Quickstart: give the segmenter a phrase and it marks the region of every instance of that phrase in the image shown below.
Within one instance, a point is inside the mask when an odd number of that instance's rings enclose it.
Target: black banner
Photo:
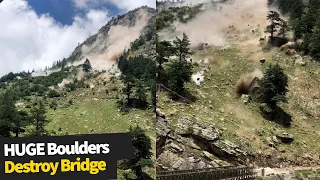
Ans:
[[[45,178],[60,180],[81,178],[90,179],[117,179],[117,160],[124,159],[131,159],[134,157],[132,144],[130,134],[120,133],[118,134],[81,135],[77,136],[61,136],[39,137],[11,138],[0,138],[0,161],[0,168],[1,170],[0,179],[20,180],[25,178],[29,178],[42,180]]]

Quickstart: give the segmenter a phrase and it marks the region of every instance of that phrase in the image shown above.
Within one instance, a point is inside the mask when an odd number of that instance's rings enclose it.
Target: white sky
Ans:
[[[5,0],[0,5],[0,76],[10,72],[19,72],[24,70],[28,70],[44,68],[46,66],[51,66],[54,61],[61,59],[70,55],[77,45],[85,40],[90,36],[96,33],[104,25],[110,20],[108,12],[94,9],[90,9],[90,4],[93,3],[96,5],[100,3],[111,2],[117,5],[122,11],[128,11],[141,6],[146,5],[150,7],[155,7],[155,0],[137,0],[133,1],[129,0],[73,0],[75,8],[83,9],[83,8],[87,9],[85,17],[75,16],[72,25],[61,25],[48,15],[38,16],[34,10],[28,4],[26,0]]]

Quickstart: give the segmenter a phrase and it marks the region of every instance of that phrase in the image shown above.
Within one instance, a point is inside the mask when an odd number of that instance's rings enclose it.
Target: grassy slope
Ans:
[[[175,124],[180,117],[191,117],[201,122],[207,122],[216,125],[223,133],[222,137],[238,144],[241,143],[254,152],[262,151],[265,155],[274,151],[269,147],[265,140],[266,137],[275,135],[276,132],[284,131],[294,135],[295,141],[289,145],[279,145],[278,149],[286,149],[285,153],[280,154],[281,157],[294,161],[301,161],[302,156],[308,154],[318,159],[320,152],[320,141],[316,140],[320,137],[320,126],[319,121],[320,115],[315,106],[316,102],[311,107],[305,107],[303,101],[306,100],[314,101],[316,97],[320,99],[319,84],[320,64],[312,63],[304,67],[298,65],[294,65],[294,60],[275,49],[262,55],[267,58],[267,63],[261,65],[260,63],[248,61],[250,54],[240,52],[237,48],[224,51],[219,51],[215,49],[210,49],[198,52],[194,55],[193,59],[201,59],[202,57],[209,56],[219,59],[219,65],[211,65],[205,73],[205,82],[199,87],[192,83],[186,84],[190,92],[198,98],[194,104],[189,105],[176,103],[169,100],[167,96],[161,95],[161,99],[158,104],[166,114],[170,115],[170,120]],[[234,86],[239,77],[244,74],[252,72],[256,69],[260,69],[264,71],[270,62],[278,61],[289,76],[289,103],[281,107],[293,117],[292,128],[285,128],[274,122],[268,121],[263,119],[258,110],[259,104],[257,103],[244,104],[236,96],[234,92]],[[200,66],[195,69],[200,70]],[[306,142],[306,146],[302,145]]]
[[[152,110],[148,111],[144,110],[132,109],[129,113],[125,114],[118,112],[115,96],[119,95],[118,92],[114,92],[109,95],[107,95],[105,90],[118,85],[109,83],[105,86],[96,86],[94,90],[88,89],[80,89],[69,93],[66,97],[57,99],[59,106],[57,110],[55,111],[49,108],[47,114],[47,118],[51,121],[47,128],[55,131],[59,134],[83,134],[106,133],[114,133],[127,132],[130,126],[134,126],[138,124],[144,129],[152,140],[154,150],[155,148],[155,134],[153,116],[154,114]],[[146,171],[153,177],[155,177],[155,170],[149,167]],[[118,179],[123,179],[123,170],[119,170]],[[73,102],[73,106],[68,103],[71,98]],[[54,99],[50,99],[49,102],[53,100]],[[60,127],[62,131],[59,131]]]

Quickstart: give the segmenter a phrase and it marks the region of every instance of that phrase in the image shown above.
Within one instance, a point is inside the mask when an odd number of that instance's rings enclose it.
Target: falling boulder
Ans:
[[[273,142],[272,138],[268,137],[266,139],[267,142],[269,147],[271,147],[275,148],[276,146],[277,145]]]
[[[158,116],[164,119],[166,118],[166,115],[162,112],[161,111],[158,107],[156,110],[156,116]]]
[[[241,99],[244,104],[246,104],[250,102],[250,96],[245,94],[242,94]]]
[[[283,143],[287,143],[286,144],[293,142],[294,139],[293,135],[291,135],[287,133],[281,133],[283,134],[279,134],[275,136]]]
[[[282,51],[286,51],[285,52],[290,49],[293,49],[295,46],[295,42],[289,42],[285,44],[280,47],[281,52]]]
[[[286,54],[290,56],[292,56],[298,53],[296,51],[295,49],[289,49],[285,51]]]
[[[255,71],[249,74],[244,75],[240,77],[235,86],[236,95],[237,93],[240,97],[240,95],[245,94],[249,95],[253,100],[257,100],[261,99],[262,95],[261,88],[260,90],[259,82],[263,75],[261,71],[259,70],[255,70]]]
[[[295,55],[295,64],[298,65],[305,66],[306,64],[306,63],[303,58],[299,55]]]
[[[302,48],[304,44],[304,40],[302,39],[297,39],[295,43],[297,44],[295,45],[299,48]]]

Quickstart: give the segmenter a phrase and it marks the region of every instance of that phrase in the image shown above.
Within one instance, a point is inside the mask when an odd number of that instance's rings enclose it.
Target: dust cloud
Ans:
[[[192,79],[196,85],[200,86],[201,84],[204,80],[204,72],[202,71],[200,72],[198,72],[192,75]]]
[[[120,25],[112,26],[109,31],[107,38],[101,34],[98,34],[96,41],[90,47],[86,46],[82,46],[82,52],[84,59],[88,58],[90,61],[93,69],[101,71],[102,70],[106,70],[110,69],[115,62],[118,57],[122,54],[125,49],[129,49],[131,42],[139,38],[141,32],[148,22],[149,18],[147,10],[141,9],[138,13],[137,21],[133,27]]]
[[[238,95],[247,94],[249,89],[250,85],[254,78],[262,79],[263,78],[263,74],[261,70],[257,69],[256,68],[253,72],[243,75],[240,77],[235,86],[235,90]]]
[[[74,81],[71,79],[63,79],[61,83],[58,84],[59,89],[64,89],[66,85],[71,83]]]
[[[268,14],[269,8],[267,4],[267,0],[230,0],[223,3],[219,3],[217,8],[207,5],[203,11],[198,14],[195,18],[186,23],[175,22],[175,32],[169,32],[169,30],[165,30],[159,34],[162,39],[172,40],[176,36],[182,37],[181,36],[184,31],[189,37],[192,47],[196,47],[203,43],[208,43],[209,46],[216,46],[220,47],[229,45],[230,44],[252,42],[260,43],[257,41],[252,41],[252,39],[258,39],[265,36],[264,31],[268,23],[266,16]],[[194,3],[200,1],[194,1],[190,0],[184,3],[192,2]],[[211,1],[205,1],[209,3]]]

